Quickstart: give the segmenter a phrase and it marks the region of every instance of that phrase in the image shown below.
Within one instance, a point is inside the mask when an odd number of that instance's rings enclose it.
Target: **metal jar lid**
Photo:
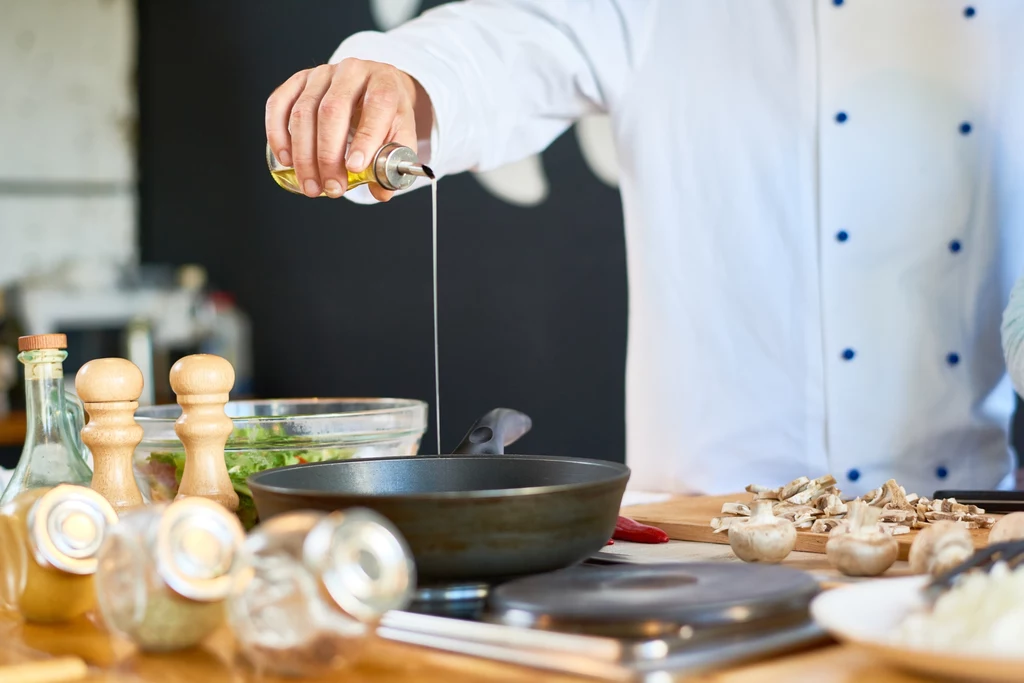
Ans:
[[[90,488],[62,483],[41,496],[29,509],[27,520],[30,542],[36,561],[74,575],[89,575],[95,573],[98,564],[97,553],[104,540],[107,529],[115,524],[118,518],[114,509],[104,497]]]
[[[386,518],[371,510],[354,508],[344,511],[333,512],[317,523],[307,536],[303,545],[303,561],[319,577],[330,596],[343,611],[361,621],[368,622],[375,620],[388,611],[405,607],[411,599],[415,586],[415,567],[410,550],[401,534]]]
[[[216,601],[226,597],[231,588],[231,568],[236,553],[245,539],[245,533],[238,518],[218,503],[198,496],[176,500],[168,505],[159,523],[155,540],[156,569],[168,587],[184,597],[199,601]]]

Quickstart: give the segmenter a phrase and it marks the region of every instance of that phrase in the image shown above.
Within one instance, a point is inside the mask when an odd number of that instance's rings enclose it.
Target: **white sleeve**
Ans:
[[[434,109],[434,129],[420,143],[419,156],[439,177],[468,170],[490,170],[541,151],[583,114],[610,109],[618,90],[627,82],[631,64],[628,9],[634,15],[645,10],[647,0],[467,0],[444,5],[388,32],[360,32],[343,41],[330,60],[332,64],[349,57],[391,64],[415,78],[429,95]],[[374,202],[365,186],[345,195],[359,203]],[[422,178],[410,190],[425,183]]]
[[[1016,283],[1011,291],[1008,303],[1003,315],[1001,327],[1001,332],[1003,351],[1008,373],[1018,394],[1024,397],[1024,275]]]

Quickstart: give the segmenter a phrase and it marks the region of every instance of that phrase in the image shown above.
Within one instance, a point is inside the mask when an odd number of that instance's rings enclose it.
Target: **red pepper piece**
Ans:
[[[615,542],[611,539],[609,539],[606,544],[606,546],[609,545],[613,545],[614,543]]]
[[[612,539],[642,543],[665,543],[670,540],[668,534],[659,528],[639,523],[631,519],[619,515]]]

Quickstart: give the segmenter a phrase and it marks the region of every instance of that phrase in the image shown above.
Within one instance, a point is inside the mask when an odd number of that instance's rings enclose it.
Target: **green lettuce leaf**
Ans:
[[[247,531],[258,523],[258,518],[250,489],[246,483],[247,477],[258,472],[303,463],[349,459],[355,454],[356,448],[336,448],[332,449],[270,450],[225,451],[225,460],[233,488],[239,496],[238,515]],[[149,484],[155,500],[171,500],[181,482],[185,461],[184,451],[150,453],[148,464],[139,471]],[[274,441],[276,447],[283,439],[272,430],[266,430],[261,433],[260,428],[238,429],[232,436],[232,441],[243,440],[258,448],[261,441]],[[166,479],[172,466],[174,471],[174,491],[170,491]]]

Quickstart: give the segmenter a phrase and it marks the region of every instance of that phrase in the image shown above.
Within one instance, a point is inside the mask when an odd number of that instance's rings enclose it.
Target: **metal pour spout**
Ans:
[[[422,164],[407,162],[400,162],[397,167],[398,172],[402,174],[426,177],[432,180],[435,180],[435,175],[430,167]]]

